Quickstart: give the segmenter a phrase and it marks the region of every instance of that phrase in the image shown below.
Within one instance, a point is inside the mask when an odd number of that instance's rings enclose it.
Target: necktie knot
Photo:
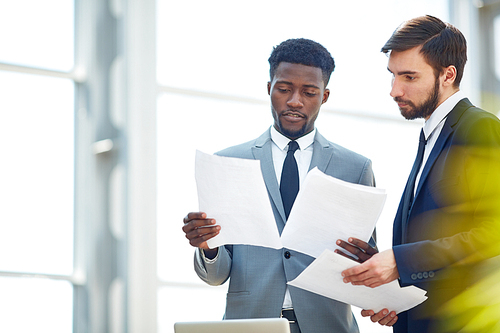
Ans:
[[[297,142],[293,140],[291,140],[288,145],[288,149],[287,154],[291,152],[293,152],[294,153],[298,148],[299,150],[299,146]]]

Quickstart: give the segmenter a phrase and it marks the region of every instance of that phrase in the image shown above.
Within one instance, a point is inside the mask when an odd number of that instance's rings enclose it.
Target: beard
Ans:
[[[278,131],[279,132],[285,136],[293,140],[297,139],[297,138],[301,137],[311,131],[311,129],[310,128],[308,132],[308,118],[302,112],[295,110],[286,110],[289,111],[293,111],[302,114],[306,120],[304,124],[300,129],[296,130],[288,129],[284,127],[279,114],[274,108],[275,107],[271,106],[272,113],[274,120],[274,126]]]
[[[427,99],[421,104],[417,107],[412,101],[406,101],[398,97],[393,98],[397,102],[402,102],[407,104],[410,109],[405,111],[404,109],[400,108],[401,115],[408,120],[411,120],[419,118],[423,118],[425,119],[431,115],[437,107],[438,105],[440,95],[439,92],[439,82],[438,78],[436,78],[434,87]]]
[[[278,131],[285,136],[291,139],[296,139],[306,134],[307,124],[306,122],[299,130],[295,131],[290,130],[283,127],[281,120],[278,119]]]

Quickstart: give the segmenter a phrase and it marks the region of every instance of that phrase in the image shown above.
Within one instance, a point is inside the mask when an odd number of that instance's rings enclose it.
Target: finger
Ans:
[[[392,320],[390,322],[385,325],[387,326],[392,326],[397,322],[398,318],[397,314],[396,316],[394,316]]]
[[[378,250],[366,242],[363,241],[353,237],[352,237],[350,238],[349,239],[349,243],[351,243],[357,247],[358,247],[364,251],[366,253],[371,256],[379,252],[378,251]]]
[[[358,258],[356,258],[340,250],[336,249],[335,251],[334,249],[334,252],[340,255],[357,262],[362,263],[363,261]]]
[[[362,317],[370,317],[374,315],[375,314],[373,310],[362,310],[361,313]]]
[[[202,237],[206,235],[217,234],[218,234],[220,230],[220,226],[214,226],[212,227],[207,227],[195,228],[186,233],[186,238],[191,239],[189,240],[194,239]]]
[[[372,277],[371,278],[367,278],[364,280],[359,282],[358,281],[359,285],[364,285],[370,288],[375,288],[384,284],[381,280]]]
[[[369,270],[363,270],[360,272],[361,273],[348,275],[348,273],[345,275],[341,275],[344,277],[343,281],[347,283],[349,282],[353,284],[354,285],[366,285],[366,283],[372,283],[376,282],[373,278],[373,277]],[[363,264],[360,265],[353,268],[355,268],[363,266]],[[343,272],[345,272],[351,270],[352,268],[350,269]]]
[[[346,242],[342,240],[337,240],[337,245],[342,248],[346,250],[348,252],[354,255],[362,261],[359,262],[364,262],[365,260],[369,258],[364,252],[365,251],[361,249]]]
[[[187,234],[186,233],[186,237],[189,241],[190,245],[194,246],[195,247],[199,247],[208,249],[208,245],[205,242],[212,238],[219,234],[219,230],[216,229],[214,232],[206,232],[201,234],[197,232],[199,229],[196,230],[191,233]]]
[[[381,311],[371,316],[370,318],[372,322],[379,322],[385,318],[389,313],[389,310],[387,309],[382,309]]]
[[[366,263],[364,264],[358,265],[354,267],[347,269],[341,272],[342,277],[347,278],[354,276],[357,276],[367,271],[367,268]]]
[[[183,222],[185,223],[189,223],[191,220],[198,219],[206,219],[206,213],[202,212],[190,212],[183,218]]]
[[[385,326],[391,326],[396,322],[394,321],[393,323],[394,318],[396,317],[396,313],[393,311],[391,311],[388,315],[379,321],[379,324]],[[397,319],[396,320],[397,322]]]
[[[182,228],[185,233],[188,232],[192,231],[194,229],[204,228],[211,227],[215,226],[217,220],[213,219],[194,219],[189,221],[189,222],[184,224]]]

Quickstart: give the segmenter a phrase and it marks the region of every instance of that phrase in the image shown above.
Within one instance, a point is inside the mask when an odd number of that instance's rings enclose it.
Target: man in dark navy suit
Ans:
[[[500,252],[500,123],[496,116],[472,105],[459,88],[466,61],[466,40],[458,29],[432,16],[423,16],[403,23],[393,34],[381,50],[389,55],[388,69],[393,75],[391,95],[397,103],[402,115],[407,119],[424,118],[425,122],[421,132],[418,155],[404,191],[394,222],[392,248],[378,253],[364,242],[351,238],[347,242],[339,240],[338,245],[357,255],[362,264],[342,272],[345,283],[375,287],[398,279],[401,286],[413,285],[427,290],[428,299],[417,307],[398,314],[385,309],[376,314],[371,310],[363,310],[362,314],[383,325],[394,326],[394,332],[458,332],[457,322],[443,321],[443,306],[477,281],[485,271],[485,264],[496,259]],[[466,320],[459,318],[465,325]]]

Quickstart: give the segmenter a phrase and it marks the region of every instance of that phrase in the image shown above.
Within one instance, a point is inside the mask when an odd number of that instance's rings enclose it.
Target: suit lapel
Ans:
[[[328,166],[333,155],[334,150],[332,146],[328,142],[319,132],[316,132],[315,139],[313,145],[313,153],[311,163],[309,169],[310,170],[317,166],[319,170],[325,173]]]
[[[267,131],[257,139],[254,147],[252,147],[252,151],[254,158],[261,161],[261,168],[264,180],[273,205],[275,206],[279,213],[281,218],[281,224],[278,226],[281,231],[286,221],[285,214],[274,167],[272,156],[272,141],[270,135],[270,131]],[[313,154],[309,170],[310,170],[317,166],[320,171],[325,172],[328,165],[333,155],[334,149],[322,135],[316,132],[315,139],[313,145]]]
[[[418,185],[415,196],[416,199],[422,187],[422,185],[428,176],[430,171],[435,163],[437,159],[445,147],[448,139],[453,132],[454,131],[454,127],[466,109],[472,106],[468,99],[463,99],[465,100],[460,101],[449,114],[446,120],[442,130],[430,154],[422,172]]]
[[[454,127],[466,109],[472,105],[468,99],[463,99],[456,105],[448,115],[442,130],[425,164],[415,193],[414,202],[418,199],[423,185],[428,177],[433,166],[444,149],[446,149],[448,140],[454,131]],[[412,207],[410,207],[410,211],[407,217],[404,219],[404,213],[402,210],[402,204],[400,203],[395,222],[400,215],[401,219],[401,243],[406,243],[406,237],[407,227],[412,213]],[[396,237],[392,240],[395,241]],[[394,229],[397,229],[395,225]]]
[[[285,214],[277,180],[272,157],[272,143],[269,130],[267,132],[257,139],[254,147],[252,147],[252,151],[254,158],[261,161],[261,167],[263,178],[267,188],[272,203],[277,209],[281,217],[281,225],[278,225],[281,231],[286,220]]]

